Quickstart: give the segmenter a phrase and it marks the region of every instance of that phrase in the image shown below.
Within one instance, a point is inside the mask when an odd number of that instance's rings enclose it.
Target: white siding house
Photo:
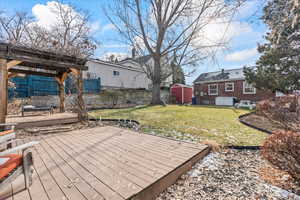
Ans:
[[[123,65],[118,63],[118,64],[111,63],[100,60],[94,59],[93,60],[89,60],[87,64],[88,68],[88,72],[84,72],[84,78],[101,78],[101,87],[105,89],[110,88],[142,88],[149,89],[149,85],[151,85],[151,80],[148,79],[146,75],[142,70],[137,67]]]
[[[149,56],[143,56],[139,57],[133,58],[128,58],[123,60],[117,63],[128,67],[129,67],[137,69],[143,69],[143,71],[148,71],[146,70],[150,68],[145,67],[145,65],[153,67],[154,66],[154,62],[152,58]],[[162,87],[169,87],[172,85],[173,81],[173,76],[171,73],[169,66],[164,66],[166,67],[162,66],[162,73],[169,74],[170,74],[161,84]]]

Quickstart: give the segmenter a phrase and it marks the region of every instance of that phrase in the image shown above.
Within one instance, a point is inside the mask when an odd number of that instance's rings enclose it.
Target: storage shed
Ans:
[[[171,96],[173,100],[172,104],[173,103],[180,104],[187,104],[192,103],[193,91],[193,87],[191,86],[186,85],[182,84],[175,84],[171,86],[170,90]]]

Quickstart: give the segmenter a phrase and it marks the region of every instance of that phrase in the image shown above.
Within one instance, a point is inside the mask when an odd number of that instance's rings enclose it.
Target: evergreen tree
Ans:
[[[293,90],[300,90],[300,23],[299,19],[300,9],[299,0],[271,0],[264,9],[263,21],[267,24],[270,30],[265,36],[267,43],[258,46],[258,51],[262,54],[257,63],[257,68],[245,68],[244,70],[247,81],[254,84],[257,88],[264,89],[268,89],[273,91],[277,90],[286,93]]]
[[[172,78],[173,78],[172,82],[173,82],[172,84],[180,83],[181,84],[185,84],[185,77],[182,67],[180,65],[176,64],[177,63],[173,61],[171,64],[172,72],[172,76],[173,74]]]

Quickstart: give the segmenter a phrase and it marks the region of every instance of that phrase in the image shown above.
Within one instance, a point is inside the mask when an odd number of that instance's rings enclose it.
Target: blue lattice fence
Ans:
[[[99,93],[101,88],[100,87],[101,83],[100,78],[96,79],[84,79],[84,92],[87,93],[93,94],[98,93]]]
[[[9,97],[11,98],[15,97],[16,98],[25,98],[33,96],[59,95],[59,88],[57,82],[54,78],[50,77],[35,76],[31,75],[30,76],[22,77],[16,77],[11,79],[11,81],[15,83],[15,89],[9,89]],[[84,92],[87,93],[99,93],[101,88],[101,83],[100,78],[98,79],[85,79],[84,82]],[[67,79],[65,83],[66,92],[68,93],[71,91],[72,93],[76,92],[76,91],[75,87],[70,79]]]

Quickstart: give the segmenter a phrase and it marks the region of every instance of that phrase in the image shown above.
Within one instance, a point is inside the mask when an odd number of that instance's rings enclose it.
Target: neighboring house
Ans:
[[[101,87],[105,89],[110,88],[139,88],[152,89],[152,81],[148,77],[146,73],[147,69],[152,68],[154,65],[153,59],[149,56],[143,56],[137,57],[133,54],[132,58],[127,58],[121,61],[109,62],[97,59],[91,59],[87,62],[88,70],[87,72],[84,72],[84,78],[101,78]],[[162,72],[166,74],[170,74],[161,84],[162,87],[170,87],[173,80],[172,71],[169,66],[162,66]],[[145,67],[149,65],[151,67]]]
[[[269,91],[261,90],[256,89],[250,84],[245,81],[245,77],[243,72],[243,68],[238,69],[224,70],[221,71],[206,73],[201,74],[194,82],[194,96],[195,94],[197,104],[223,105],[228,105],[233,104],[232,98],[234,98],[237,100],[245,100],[258,101],[272,97],[275,97],[275,94]]]
[[[127,58],[123,60],[118,62],[118,64],[119,64],[133,68],[140,69],[145,72],[150,69],[154,66],[154,62],[150,55],[144,56],[135,57],[134,53],[131,58]],[[162,87],[170,87],[173,83],[172,68],[171,70],[170,66],[164,66],[163,64],[162,69],[162,73],[166,74],[170,74],[161,84]],[[146,67],[146,66],[150,66],[151,67]]]
[[[101,78],[101,86],[103,89],[120,88],[141,88],[148,89],[151,84],[151,80],[149,80],[143,70],[137,67],[127,65],[123,65],[120,63],[112,63],[96,59],[92,59],[87,62],[88,70],[87,72],[84,72],[84,78]]]

